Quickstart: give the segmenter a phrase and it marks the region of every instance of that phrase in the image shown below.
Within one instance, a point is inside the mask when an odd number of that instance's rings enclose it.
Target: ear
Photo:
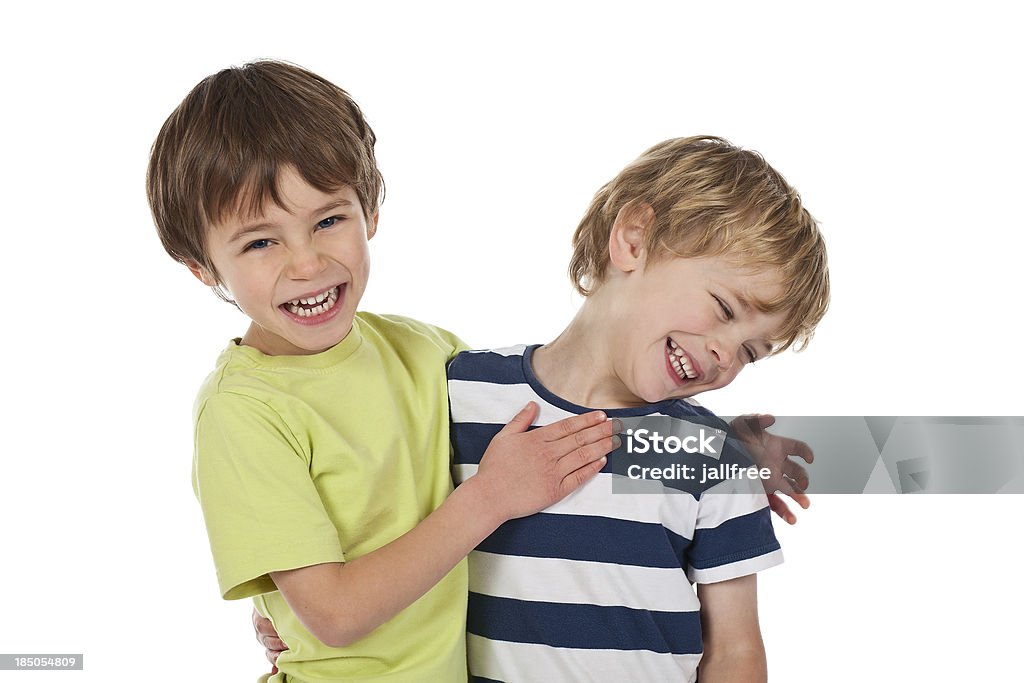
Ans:
[[[215,278],[209,270],[194,261],[187,261],[185,264],[193,275],[204,284],[211,287],[216,287],[219,283],[216,277]]]
[[[367,240],[372,239],[376,232],[379,215],[379,210],[367,219]]]
[[[610,232],[608,245],[610,262],[620,271],[627,273],[642,269],[646,260],[645,240],[649,230],[653,227],[655,216],[653,208],[645,202],[634,200],[629,202],[619,210]]]

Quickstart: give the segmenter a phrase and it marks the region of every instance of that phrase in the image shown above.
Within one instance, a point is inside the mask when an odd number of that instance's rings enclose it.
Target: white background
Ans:
[[[808,350],[762,363],[704,402],[721,414],[1024,415],[1020,353],[1022,132],[1020,23],[997,3],[973,3],[970,11],[943,3],[777,4],[570,4],[175,3],[158,7],[58,2],[6,10],[0,37],[4,76],[2,109],[3,285],[7,300],[0,353],[5,401],[0,507],[3,541],[0,652],[82,652],[86,672],[0,674],[2,680],[247,681],[266,668],[251,633],[248,604],[220,601],[198,506],[190,489],[190,410],[195,390],[227,339],[244,331],[244,320],[162,253],[146,207],[143,179],[149,146],[164,118],[197,81],[220,68],[262,56],[288,59],[320,73],[353,93],[379,136],[378,157],[388,186],[364,309],[405,314],[449,327],[477,346],[551,340],[578,304],[564,275],[572,231],[594,191],[648,146],[667,137],[711,132],[763,153],[801,192],[828,239],[833,287],[832,308]],[[1020,590],[1019,496],[822,496],[793,528],[779,528],[788,563],[761,576],[761,614],[773,681],[1004,681],[1018,678]]]

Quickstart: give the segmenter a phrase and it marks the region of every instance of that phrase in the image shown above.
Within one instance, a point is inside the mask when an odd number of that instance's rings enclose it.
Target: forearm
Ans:
[[[699,667],[699,683],[735,683],[739,681],[746,683],[767,683],[767,667],[765,651],[763,647],[740,651],[706,652],[702,658]]]
[[[756,575],[752,574],[721,582],[698,585],[698,596],[701,602],[701,619],[704,653],[699,665],[699,683],[763,683],[768,680],[765,649],[757,617]]]
[[[425,594],[504,521],[491,504],[491,494],[484,485],[470,479],[456,490],[431,514],[410,531],[379,549],[344,564],[319,565],[286,572],[276,572],[271,575],[290,606],[309,631],[327,645],[338,647],[348,645],[364,637]]]

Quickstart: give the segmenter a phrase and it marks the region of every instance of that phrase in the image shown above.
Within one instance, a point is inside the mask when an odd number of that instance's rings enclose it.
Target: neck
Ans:
[[[537,349],[532,358],[532,368],[537,378],[547,389],[566,400],[583,407],[603,408],[633,407],[644,403],[627,391],[618,377],[611,361],[615,353],[617,326],[595,299],[600,292],[587,299],[570,324],[551,342]]]

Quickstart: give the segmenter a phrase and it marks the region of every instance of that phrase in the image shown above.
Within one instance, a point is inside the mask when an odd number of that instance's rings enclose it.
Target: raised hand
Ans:
[[[809,464],[814,460],[813,452],[806,442],[769,433],[765,430],[776,422],[774,416],[766,414],[749,414],[735,418],[730,424],[735,435],[745,447],[758,467],[768,468],[771,472],[771,477],[763,482],[771,510],[789,524],[796,524],[796,516],[779,493],[785,494],[805,510],[810,506],[810,500],[804,492],[809,485],[809,478],[805,469],[793,457],[799,457]]]

